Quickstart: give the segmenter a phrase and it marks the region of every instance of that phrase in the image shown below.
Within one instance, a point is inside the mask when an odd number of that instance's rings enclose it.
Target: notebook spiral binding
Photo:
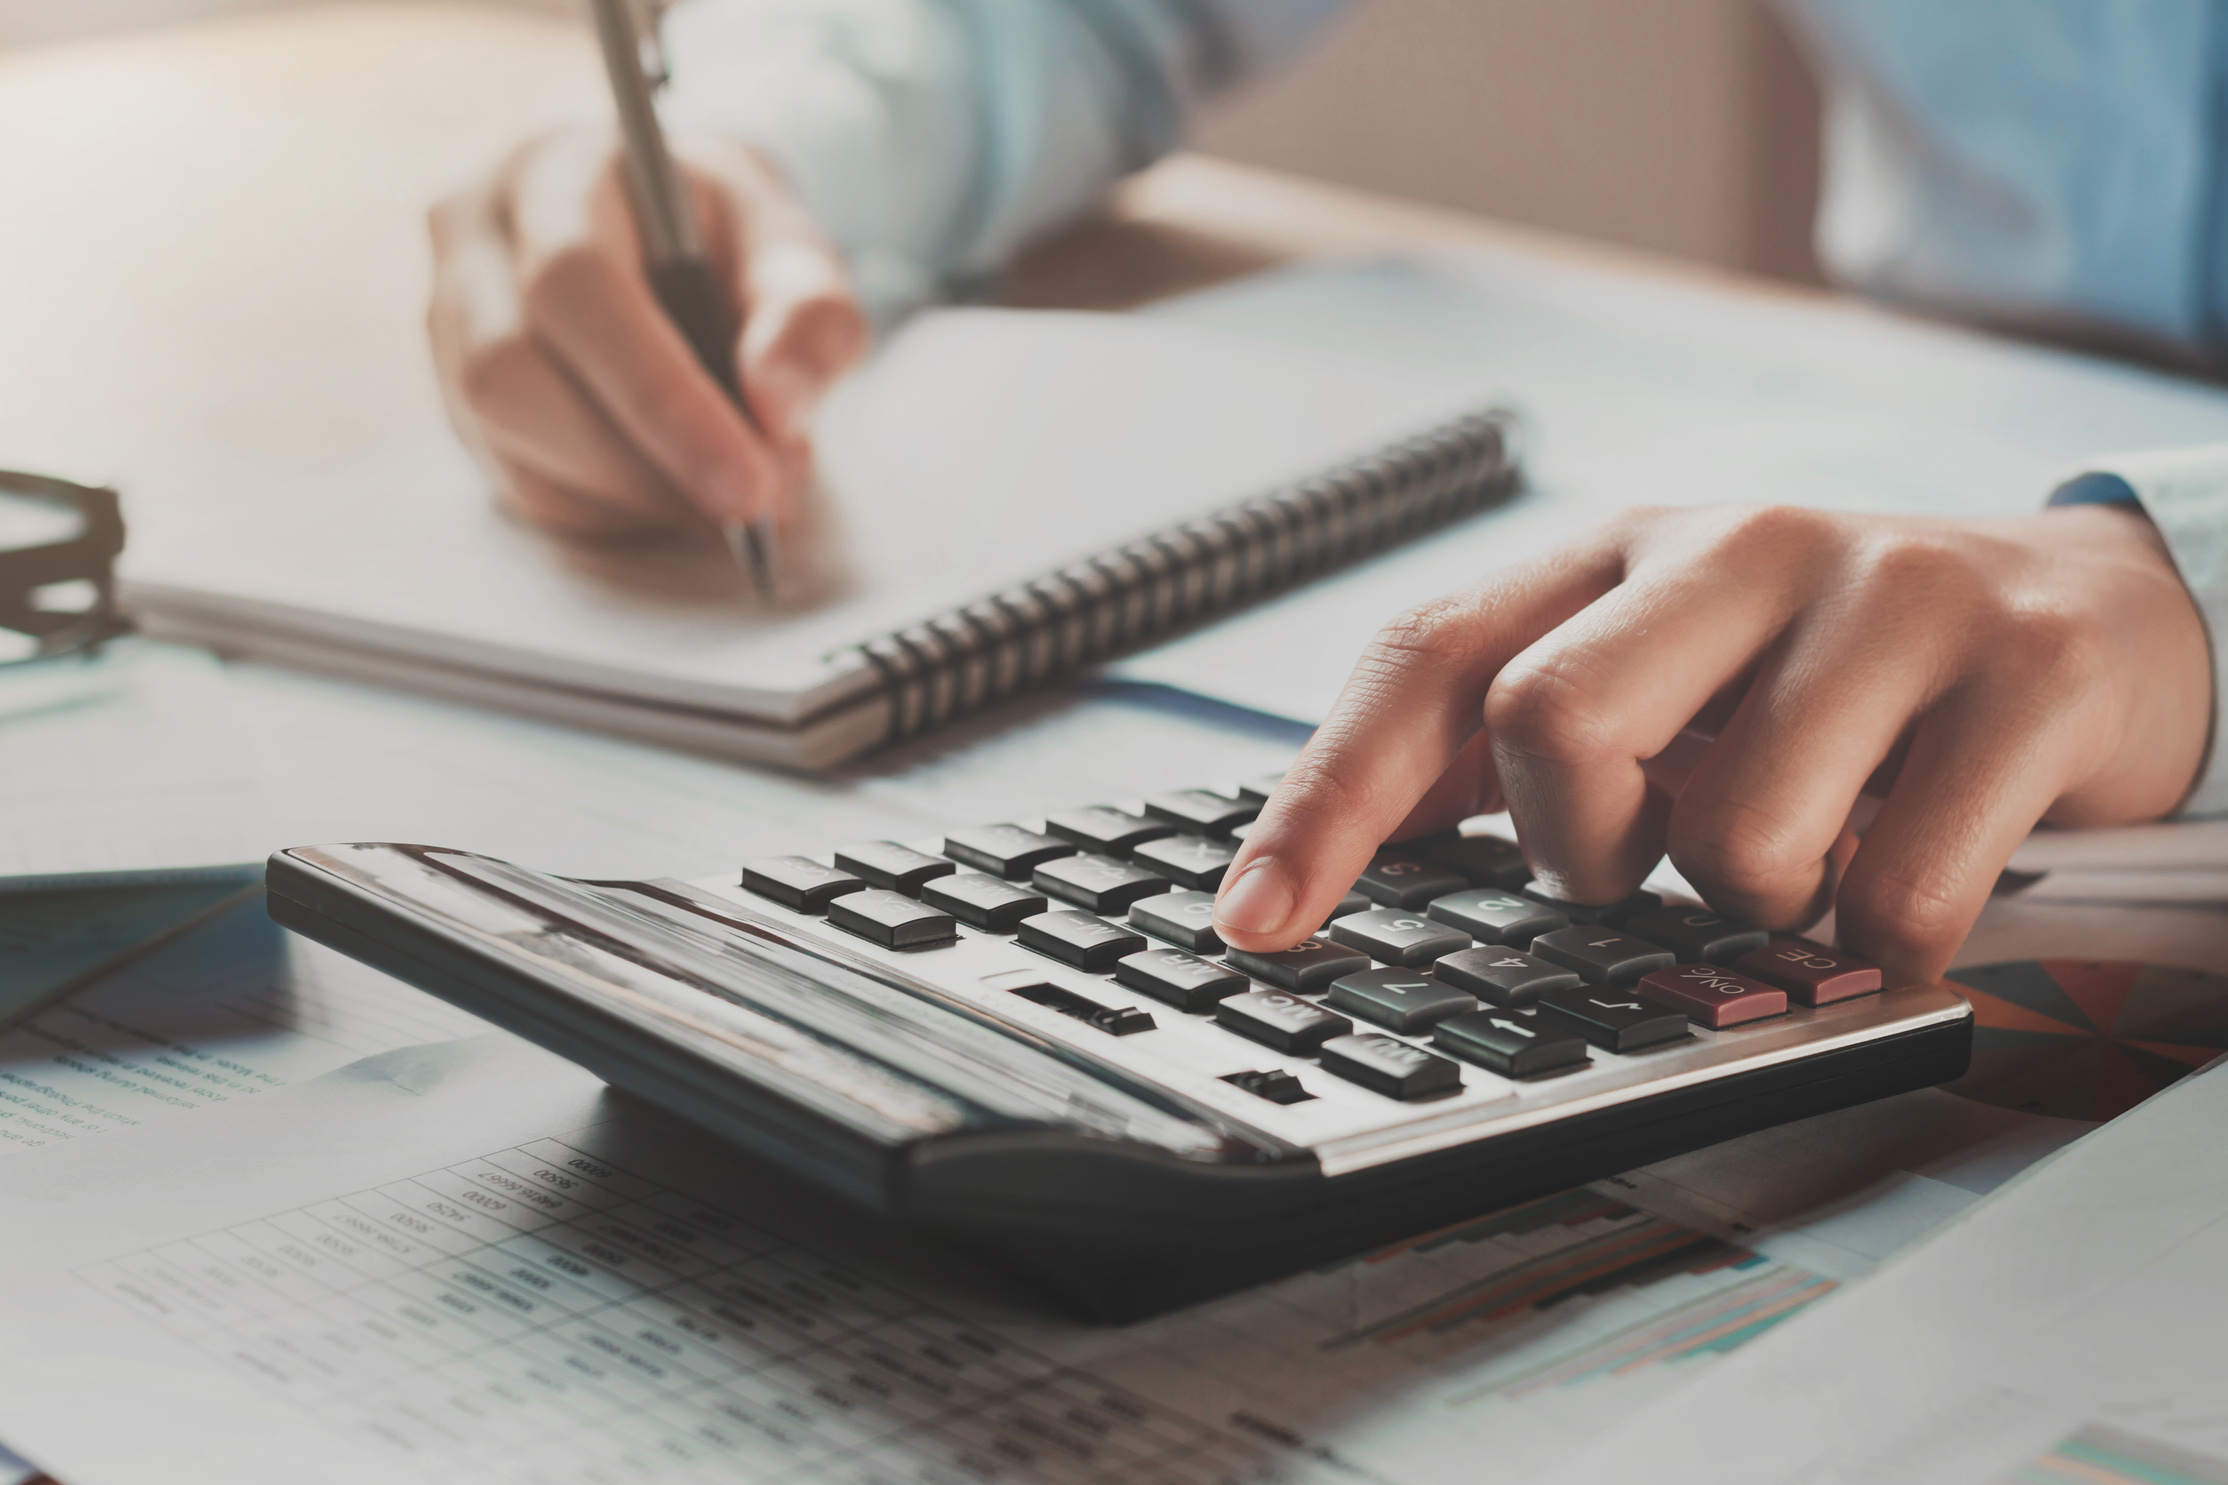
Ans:
[[[888,742],[910,737],[1057,674],[1133,650],[1172,632],[1498,504],[1518,489],[1517,417],[1496,407],[1463,415],[1310,478],[1247,499],[858,646],[878,672],[891,703]]]

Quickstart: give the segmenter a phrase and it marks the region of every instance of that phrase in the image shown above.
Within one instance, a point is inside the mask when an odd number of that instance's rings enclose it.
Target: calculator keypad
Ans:
[[[1142,936],[1088,913],[1062,910],[1043,913],[1021,920],[1017,927],[1018,943],[1088,972],[1110,971],[1123,958],[1147,948]]]
[[[825,911],[834,925],[915,965],[949,955],[953,976],[975,975],[1035,1028],[1073,1027],[1078,1051],[1119,1045],[1124,1064],[1152,1076],[1198,1075],[1223,1093],[1208,1100],[1246,1119],[1292,1120],[1293,1137],[1352,1128],[1363,1109],[1489,1105],[1639,1067],[1699,1038],[1755,1036],[1795,1006],[1826,1005],[1879,988],[1878,971],[1803,940],[1772,941],[1749,927],[1642,892],[1605,908],[1558,902],[1532,890],[1517,847],[1491,838],[1442,836],[1392,846],[1380,853],[1315,938],[1276,954],[1228,949],[1212,929],[1213,892],[1237,851],[1229,832],[1242,828],[1276,784],[1262,778],[1238,790],[1194,790],[1061,812],[1043,819],[952,830],[938,842],[863,842],[824,858],[776,857],[746,867],[744,891],[802,916]],[[1011,974],[1016,943],[1041,967],[1037,975]]]

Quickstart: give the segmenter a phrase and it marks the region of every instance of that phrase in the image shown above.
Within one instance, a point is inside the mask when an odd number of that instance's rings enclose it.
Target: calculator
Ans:
[[[1213,894],[1275,777],[957,829],[937,839],[859,841],[820,855],[762,858],[714,881],[563,879],[460,850],[383,842],[288,848],[270,858],[268,904],[277,921],[503,1026],[893,1225],[961,1245],[1077,1312],[1107,1321],[1139,1318],[1775,1124],[1951,1079],[1967,1068],[1971,1007],[1943,984],[1899,982],[1823,944],[1768,933],[1648,891],[1605,906],[1557,901],[1536,889],[1515,842],[1459,832],[1386,846],[1313,938],[1278,954],[1228,949],[1212,930]]]

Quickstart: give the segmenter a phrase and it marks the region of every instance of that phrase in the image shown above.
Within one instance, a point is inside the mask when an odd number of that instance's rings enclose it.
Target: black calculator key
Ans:
[[[1368,956],[1322,939],[1309,939],[1285,951],[1258,952],[1230,949],[1224,957],[1233,968],[1282,990],[1308,994],[1322,993],[1336,978],[1370,968]]]
[[[1299,998],[1278,992],[1252,992],[1223,999],[1215,1006],[1216,1023],[1284,1053],[1309,1056],[1328,1038],[1350,1034],[1354,1028],[1348,1019]]]
[[[1145,801],[1146,814],[1187,829],[1209,834],[1223,834],[1236,825],[1251,821],[1261,809],[1260,800],[1234,799],[1205,790],[1193,789],[1158,795]]]
[[[1458,1064],[1380,1032],[1336,1037],[1323,1043],[1318,1053],[1323,1069],[1387,1097],[1403,1100],[1421,1099],[1457,1090],[1463,1085]]]
[[[1235,846],[1194,834],[1178,834],[1143,843],[1130,853],[1138,864],[1159,872],[1184,889],[1210,891],[1218,888],[1228,867],[1237,854]]]
[[[1047,817],[1046,825],[1050,833],[1102,854],[1123,855],[1142,842],[1174,833],[1174,826],[1106,806],[1097,806],[1060,812]]]
[[[1599,986],[1550,993],[1538,1002],[1539,1012],[1608,1052],[1627,1053],[1687,1036],[1687,1017],[1684,1011],[1645,1001],[1638,994]]]
[[[1393,909],[1374,909],[1335,919],[1329,933],[1336,941],[1365,952],[1381,963],[1404,967],[1427,966],[1441,957],[1470,947],[1470,937],[1416,912]]]
[[[1536,936],[1532,946],[1532,954],[1575,971],[1592,984],[1630,985],[1645,974],[1672,966],[1678,959],[1671,950],[1602,926],[1577,925]]]
[[[1369,910],[1373,905],[1370,899],[1358,892],[1349,890],[1342,898],[1325,920],[1323,926],[1326,930],[1331,923],[1342,917]]]
[[[828,903],[828,921],[888,948],[906,948],[950,942],[957,937],[954,916],[923,905],[898,892],[873,887],[839,897]]]
[[[1341,977],[1333,983],[1324,1001],[1328,1006],[1384,1028],[1406,1034],[1424,1031],[1445,1018],[1479,1009],[1478,997],[1429,977],[1398,969],[1373,969]]]
[[[917,851],[893,841],[871,841],[842,848],[834,853],[835,865],[861,877],[874,887],[911,894],[925,881],[955,872],[957,868],[953,862]]]
[[[973,872],[963,872],[925,882],[919,894],[922,904],[951,914],[955,919],[980,929],[1001,933],[1012,933],[1022,919],[1045,912],[1049,905],[1045,896],[999,877]]]
[[[1025,918],[1016,926],[1019,943],[1082,970],[1095,973],[1110,969],[1122,958],[1148,948],[1143,937],[1125,928],[1085,912],[1058,910]]]
[[[1554,898],[1534,889],[1526,888],[1523,895],[1538,903],[1560,912],[1574,925],[1598,925],[1616,927],[1640,913],[1660,907],[1663,903],[1660,895],[1643,889],[1611,904],[1585,904]]]
[[[1440,1050],[1508,1078],[1525,1078],[1590,1062],[1585,1041],[1577,1035],[1520,1012],[1479,1011],[1443,1020],[1434,1031],[1433,1043]]]
[[[1405,854],[1463,875],[1470,886],[1495,888],[1510,891],[1522,887],[1533,876],[1520,849],[1515,843],[1492,836],[1466,836],[1446,834],[1401,843],[1398,849]]]
[[[1667,906],[1638,913],[1621,925],[1629,933],[1675,951],[1681,963],[1731,963],[1744,954],[1766,947],[1770,940],[1768,932],[1713,913],[1704,908]]]
[[[784,856],[753,861],[743,868],[741,887],[805,914],[823,912],[833,898],[867,888],[868,883],[853,873],[824,865],[800,856]]]
[[[1355,884],[1357,890],[1379,904],[1388,907],[1420,909],[1433,899],[1469,889],[1468,879],[1444,868],[1433,866],[1405,855],[1386,853],[1376,857]]]
[[[948,833],[944,842],[946,856],[986,873],[1012,880],[1025,879],[1037,864],[1077,853],[1076,843],[1008,823],[957,830]]]
[[[1140,899],[1167,894],[1173,886],[1169,879],[1144,868],[1108,856],[1092,853],[1059,858],[1036,867],[1032,874],[1032,885],[1049,895],[1097,913],[1119,913]]]
[[[1222,951],[1223,943],[1212,927],[1215,899],[1209,892],[1184,891],[1144,898],[1132,904],[1128,912],[1128,920],[1132,925],[1195,954],[1214,954]]]
[[[1465,932],[1482,943],[1524,947],[1538,934],[1569,926],[1566,916],[1532,899],[1501,890],[1488,888],[1461,892],[1432,901],[1427,908],[1427,916]]]
[[[1203,1013],[1228,996],[1249,991],[1250,981],[1227,967],[1175,949],[1150,949],[1123,957],[1114,967],[1114,977],[1118,982],[1189,1013]]]
[[[1445,983],[1475,995],[1496,1006],[1511,1008],[1528,1006],[1550,991],[1579,988],[1585,981],[1576,972],[1503,945],[1476,948],[1445,957],[1434,966],[1433,976]]]
[[[1308,1093],[1296,1075],[1284,1070],[1269,1070],[1224,1074],[1221,1080],[1275,1103],[1287,1105],[1310,1100],[1315,1096]]]
[[[1286,775],[1281,773],[1261,775],[1239,784],[1239,797],[1263,804],[1283,782]]]

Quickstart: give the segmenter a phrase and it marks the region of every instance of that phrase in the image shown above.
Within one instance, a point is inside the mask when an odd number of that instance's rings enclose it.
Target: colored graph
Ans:
[[[1972,1069],[1949,1089],[1997,1106],[2069,1118],[2104,1120],[2115,1117],[2228,1049],[2228,976],[2172,967],[2116,962],[2044,960],[1993,964],[1954,971],[1950,978],[1973,1002],[1977,1022]]]
[[[1545,1357],[1525,1346],[1515,1368],[1493,1369],[1451,1402],[1473,1401],[1488,1395],[1516,1398],[1536,1391],[1629,1374],[1642,1368],[1732,1349],[1833,1290],[1836,1282],[1583,1188],[1456,1225],[1371,1254],[1360,1262],[1379,1265],[1406,1254],[1505,1237],[1529,1237],[1561,1229],[1562,1242],[1330,1340],[1324,1349],[1396,1343],[1509,1321],[1586,1299],[1645,1299],[1620,1311],[1621,1321],[1605,1327],[1574,1327],[1585,1339]]]
[[[2163,1443],[2092,1425],[2065,1439],[2005,1476],[2001,1485],[2228,1485],[2228,1461],[2194,1454]]]

